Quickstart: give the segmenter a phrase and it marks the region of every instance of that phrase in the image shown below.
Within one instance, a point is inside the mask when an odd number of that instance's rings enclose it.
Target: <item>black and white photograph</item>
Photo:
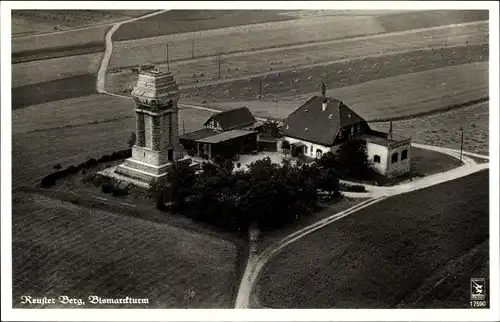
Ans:
[[[215,321],[332,321],[336,320],[499,321],[499,195],[498,2],[383,2],[251,2],[110,2],[6,1],[1,3],[1,91],[2,321],[97,320],[122,321],[200,320]]]

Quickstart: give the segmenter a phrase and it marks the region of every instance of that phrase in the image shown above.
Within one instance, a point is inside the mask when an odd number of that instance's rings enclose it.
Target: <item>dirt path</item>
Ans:
[[[105,40],[105,47],[106,49],[102,59],[97,78],[97,92],[105,94],[110,94],[104,90],[105,86],[105,78],[107,69],[111,56],[113,49],[113,45],[112,36],[116,31],[122,24],[154,16],[162,13],[167,10],[162,10],[150,14],[116,23],[113,26],[106,35]]]

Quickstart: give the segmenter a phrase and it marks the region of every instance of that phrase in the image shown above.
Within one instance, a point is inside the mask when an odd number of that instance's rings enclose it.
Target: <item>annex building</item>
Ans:
[[[284,120],[283,129],[284,139],[290,143],[293,156],[304,156],[312,158],[320,158],[324,153],[331,152],[335,153],[343,143],[353,139],[358,139],[365,143],[368,157],[379,172],[389,177],[401,175],[409,172],[411,163],[411,138],[395,137],[391,130],[387,133],[372,130],[366,121],[341,101],[334,98],[323,96],[313,96]]]
[[[257,150],[258,131],[260,124],[246,106],[214,114],[205,122],[202,129],[181,135],[179,138],[180,143],[189,154],[211,159],[218,155],[225,157],[231,157],[237,154],[244,153],[248,153]]]

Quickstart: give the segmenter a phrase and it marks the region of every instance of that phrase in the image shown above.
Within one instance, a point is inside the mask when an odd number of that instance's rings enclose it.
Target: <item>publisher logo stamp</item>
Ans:
[[[470,285],[470,289],[471,301],[484,301],[486,298],[486,282],[484,278],[471,278]]]

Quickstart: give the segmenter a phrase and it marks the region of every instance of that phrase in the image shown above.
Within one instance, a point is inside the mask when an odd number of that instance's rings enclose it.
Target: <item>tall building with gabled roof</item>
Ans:
[[[368,157],[379,172],[390,177],[400,175],[410,171],[411,138],[401,138],[393,135],[392,130],[388,133],[372,130],[366,121],[340,100],[331,97],[321,96],[313,96],[284,120],[283,127],[284,138],[291,144],[293,153],[297,155],[302,155],[312,158],[320,158],[324,153],[337,151],[341,145],[349,140],[356,139],[363,141],[366,145]]]
[[[166,176],[169,168],[177,161],[183,159],[183,153],[179,143],[178,122],[178,103],[180,95],[178,86],[171,73],[155,70],[142,71],[132,92],[135,103],[136,127],[136,141],[132,149],[132,156],[116,168],[115,172],[126,177],[132,178],[149,184]]]

